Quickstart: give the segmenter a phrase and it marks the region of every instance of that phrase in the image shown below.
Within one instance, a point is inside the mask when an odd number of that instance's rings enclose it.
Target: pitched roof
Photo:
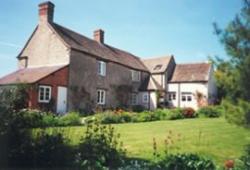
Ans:
[[[1,78],[0,79],[0,85],[16,84],[21,83],[27,83],[29,84],[34,83],[47,76],[63,68],[68,65],[61,65],[59,66],[49,66],[45,67],[27,68],[21,69],[7,75]]]
[[[124,65],[125,65],[131,68],[144,71],[148,71],[147,69],[139,58],[134,55],[130,53],[113,47],[106,44],[103,44],[91,39],[64,27],[54,23],[50,24],[59,35],[66,43],[68,45],[72,48],[75,49],[97,56],[103,59]]]
[[[174,56],[164,56],[166,57],[152,58],[148,59],[144,59],[142,60],[144,64],[148,69],[150,72],[151,73],[160,73],[164,72],[167,68],[171,60],[171,58]]]
[[[211,64],[209,63],[198,63],[194,64],[177,64],[174,71],[172,76],[170,80],[170,82],[193,82],[208,81],[210,68],[211,68]]]
[[[145,81],[141,84],[140,91],[156,90],[163,90],[163,89],[157,81],[151,76],[149,78],[145,79]]]

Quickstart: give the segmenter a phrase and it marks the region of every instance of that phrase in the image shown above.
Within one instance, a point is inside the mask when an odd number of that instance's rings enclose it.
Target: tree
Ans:
[[[243,6],[240,13],[234,18],[234,20],[229,23],[227,27],[223,30],[218,28],[217,24],[214,24],[216,34],[217,34],[221,42],[224,46],[227,54],[228,54],[229,58],[228,60],[224,60],[218,57],[213,60],[217,69],[215,76],[217,80],[217,84],[219,89],[219,94],[221,98],[225,97],[231,99],[232,101],[236,101],[239,99],[243,99],[250,102],[250,40],[250,0],[243,0]]]

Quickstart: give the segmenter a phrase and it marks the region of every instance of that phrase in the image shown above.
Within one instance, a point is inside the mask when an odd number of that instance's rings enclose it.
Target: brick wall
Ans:
[[[68,67],[65,67],[50,75],[42,79],[36,83],[31,86],[29,103],[29,107],[35,109],[39,109],[44,105],[39,103],[38,102],[38,91],[39,85],[47,85],[52,87],[52,93],[51,91],[52,96],[52,100],[53,102],[51,103],[53,111],[57,110],[56,109],[57,97],[57,88],[58,86],[62,86],[67,87],[68,85]]]

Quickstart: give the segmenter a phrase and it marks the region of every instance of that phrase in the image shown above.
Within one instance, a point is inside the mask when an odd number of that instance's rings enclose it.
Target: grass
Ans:
[[[128,152],[128,157],[141,158],[151,160],[153,159],[153,138],[156,139],[158,152],[159,151],[163,152],[164,148],[164,141],[169,135],[170,130],[172,133],[172,138],[178,134],[180,134],[180,140],[175,139],[173,147],[169,151],[173,153],[177,152],[181,153],[186,152],[198,153],[202,155],[206,155],[214,160],[216,164],[222,165],[224,160],[237,158],[242,155],[245,145],[250,143],[250,130],[227,123],[223,118],[199,118],[197,119],[190,119],[166,121],[159,121],[143,123],[135,123],[119,124],[113,125],[117,132],[121,134],[121,141],[123,141],[124,145]],[[64,128],[49,128],[47,129],[50,133],[55,130],[63,131],[66,138],[69,138],[72,145],[76,145],[80,141],[81,137],[84,133],[84,127],[68,127]]]

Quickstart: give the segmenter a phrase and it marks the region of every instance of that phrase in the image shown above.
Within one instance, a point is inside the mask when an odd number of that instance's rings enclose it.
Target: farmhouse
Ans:
[[[158,58],[146,59],[142,59],[128,52],[111,46],[105,43],[104,31],[100,29],[94,31],[93,39],[87,37],[55,23],[53,19],[54,13],[54,4],[50,2],[39,3],[39,21],[37,26],[31,36],[18,56],[18,70],[5,76],[0,79],[0,87],[10,87],[22,83],[29,84],[29,107],[32,108],[50,107],[58,113],[63,113],[74,110],[87,111],[91,111],[98,108],[109,108],[142,106],[146,109],[155,109],[160,106],[179,107],[192,107],[196,109],[201,106],[214,103],[216,96],[216,89],[213,77],[213,68],[211,64],[207,63],[181,64],[176,64],[173,56],[167,56]]]

